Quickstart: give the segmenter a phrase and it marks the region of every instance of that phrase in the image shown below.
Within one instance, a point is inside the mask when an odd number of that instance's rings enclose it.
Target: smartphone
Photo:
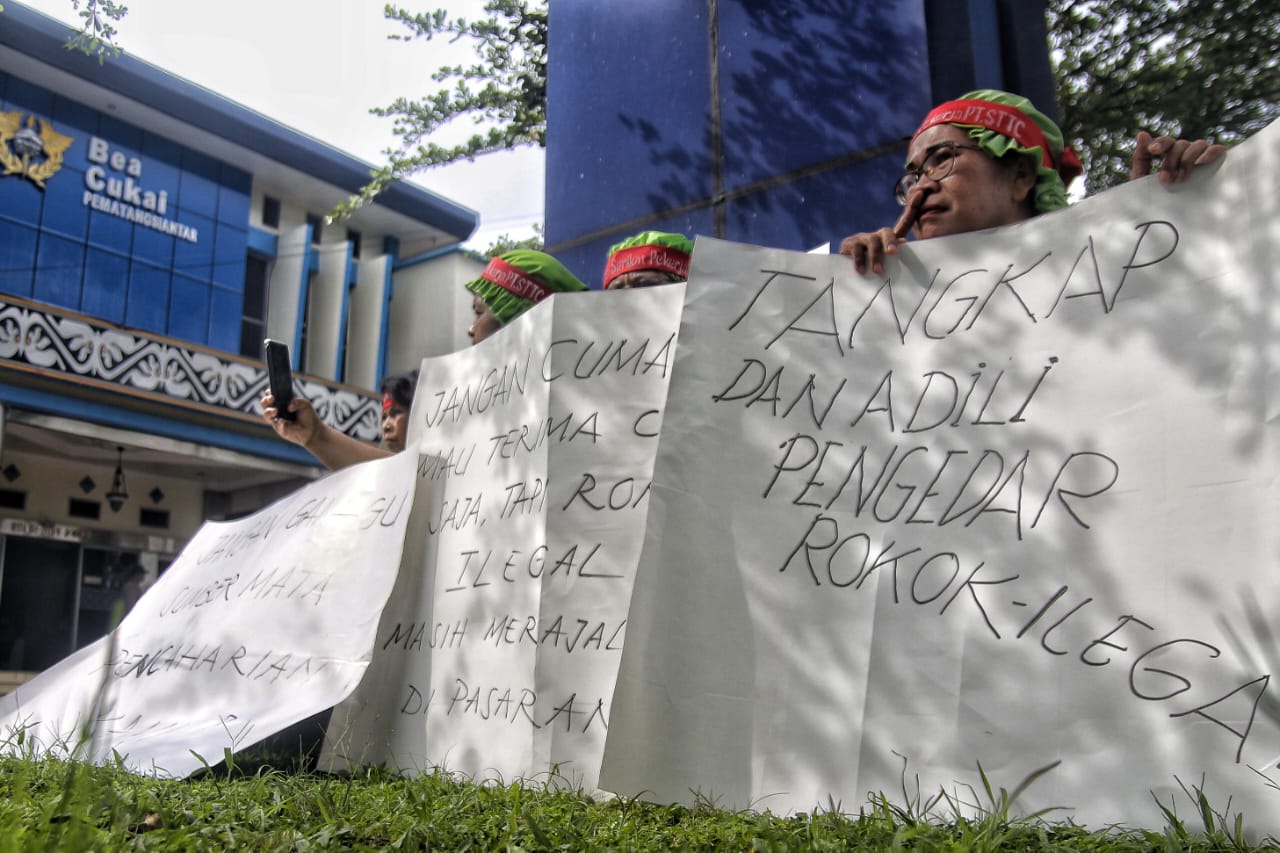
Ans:
[[[264,339],[264,355],[267,368],[269,389],[274,399],[279,418],[291,421],[296,420],[296,414],[286,409],[294,396],[288,344],[271,339]]]

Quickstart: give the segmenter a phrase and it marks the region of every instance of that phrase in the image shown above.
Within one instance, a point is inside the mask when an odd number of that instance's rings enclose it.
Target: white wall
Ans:
[[[276,258],[271,266],[268,283],[267,336],[288,343],[292,350],[296,348],[296,340],[299,323],[299,305],[303,287],[305,283],[304,274],[309,244],[306,227],[302,226],[280,234]]]
[[[259,185],[255,180],[251,196],[250,222],[251,226],[282,234],[289,232],[306,224],[306,215],[310,213],[322,216],[328,212],[327,210],[310,210],[291,201],[288,193],[272,187]],[[266,195],[275,198],[281,203],[280,220],[278,228],[271,228],[264,226],[262,219],[263,200]],[[322,231],[333,229],[322,226]]]
[[[369,389],[378,389],[381,378],[378,374],[378,356],[381,345],[383,312],[390,260],[389,256],[381,255],[374,257],[365,257],[360,261],[356,287],[350,291],[346,357],[346,383]]]
[[[401,269],[394,273],[394,287],[388,332],[388,372],[397,373],[417,367],[423,357],[453,352],[470,345],[467,330],[472,320],[471,295],[463,288],[466,282],[478,276],[485,264],[466,253],[459,251]]]
[[[338,379],[340,338],[343,328],[343,315],[346,308],[347,271],[351,253],[351,243],[343,242],[322,244],[318,251],[318,272],[310,281],[310,291],[306,361],[301,370],[309,374],[330,379]]]
[[[99,467],[55,456],[39,455],[5,450],[5,461],[16,465],[24,474],[16,481],[4,484],[4,488],[26,492],[26,510],[0,510],[0,514],[9,517],[31,519],[89,529],[120,531],[176,539],[180,545],[191,537],[203,522],[203,489],[184,480],[130,473],[127,450],[123,464],[129,498],[118,512],[112,512],[104,498],[112,483],[114,466]],[[101,514],[98,521],[70,516],[68,512],[70,498],[100,502]],[[166,529],[138,526],[139,508],[168,510],[170,526]],[[86,494],[78,484],[87,475],[96,483],[94,490]],[[164,495],[159,504],[152,501],[148,494],[158,486]]]
[[[345,361],[345,383],[361,388],[376,389],[380,383],[379,352],[386,345],[386,373],[401,373],[417,367],[423,357],[451,352],[470,346],[467,330],[473,318],[471,299],[463,284],[479,275],[485,262],[464,251],[455,251],[393,272],[390,303],[386,307],[385,343],[383,339],[389,257],[377,253],[384,235],[362,232],[362,250],[355,287],[347,288],[346,277],[351,251],[345,223],[321,225],[317,273],[306,283],[303,278],[307,251],[313,248],[304,236],[307,213],[322,213],[290,203],[286,195],[275,188],[254,185],[250,221],[254,227],[263,228],[261,217],[264,195],[281,200],[280,228],[263,230],[278,234],[277,255],[269,274],[267,335],[296,347],[302,287],[309,287],[308,343],[305,362],[299,371],[332,380],[339,376],[339,353]],[[345,303],[347,321],[344,328],[342,318]],[[345,353],[340,344],[345,333]]]

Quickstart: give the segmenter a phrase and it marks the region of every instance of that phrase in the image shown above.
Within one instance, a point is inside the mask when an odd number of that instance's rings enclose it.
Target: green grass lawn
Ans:
[[[791,817],[719,810],[711,803],[691,808],[620,799],[602,802],[544,784],[476,785],[443,772],[406,778],[382,770],[346,776],[220,766],[183,781],[137,776],[120,768],[2,757],[0,761],[0,851],[229,850],[279,851],[344,850],[533,851],[676,850],[783,851],[797,850],[1042,851],[1231,851],[1280,849],[1275,840],[1247,840],[1247,820],[1224,815],[1193,796],[1187,800],[1193,820],[1164,811],[1168,825],[1159,829],[1085,829],[1047,815],[1029,819],[1010,819],[1015,792],[986,789],[976,793],[984,801],[978,817],[963,817],[948,796],[904,806],[876,797],[856,809],[832,809]]]

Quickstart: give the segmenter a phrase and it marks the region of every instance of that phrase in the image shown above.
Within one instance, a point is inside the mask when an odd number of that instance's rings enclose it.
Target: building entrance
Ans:
[[[56,663],[73,650],[76,596],[81,548],[80,544],[14,536],[7,536],[3,548],[3,564],[0,568],[0,669],[24,671],[40,671]]]

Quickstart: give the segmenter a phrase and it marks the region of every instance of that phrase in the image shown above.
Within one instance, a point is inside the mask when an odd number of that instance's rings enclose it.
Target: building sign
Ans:
[[[0,534],[52,540],[67,542],[80,542],[84,536],[81,528],[73,526],[50,523],[27,519],[5,518],[0,520]]]
[[[198,229],[167,218],[168,191],[145,190],[141,182],[143,164],[139,158],[126,155],[123,151],[111,149],[107,141],[95,136],[89,140],[87,159],[93,164],[85,170],[83,204],[97,210],[193,243],[198,242]]]
[[[28,178],[40,189],[44,189],[45,181],[58,172],[62,165],[63,155],[74,139],[56,131],[48,121],[28,115],[24,119],[21,111],[0,112],[0,162],[6,175],[17,175]]]

